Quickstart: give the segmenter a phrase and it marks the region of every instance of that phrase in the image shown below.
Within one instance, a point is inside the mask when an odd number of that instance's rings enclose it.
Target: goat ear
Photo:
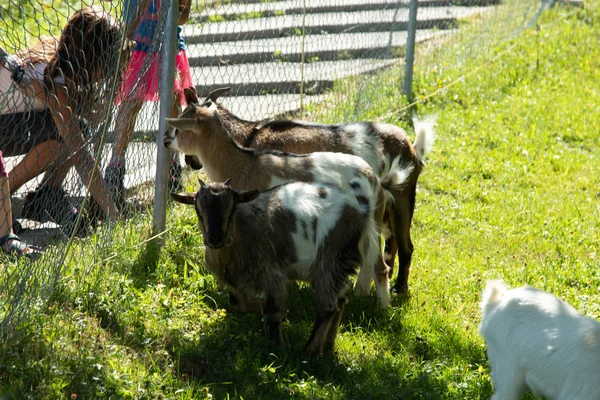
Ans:
[[[199,102],[198,96],[195,87],[191,86],[193,87],[190,87],[184,88],[184,95],[187,103],[190,104],[198,104]]]
[[[244,203],[249,202],[255,199],[259,196],[260,192],[257,190],[250,190],[252,191],[241,192],[243,193],[238,193],[237,198],[237,203]]]
[[[199,131],[199,126],[198,128],[197,120],[193,118],[165,118],[166,122],[171,126],[182,131],[185,131],[189,130],[194,131]]]
[[[198,157],[194,155],[185,155],[185,161],[186,165],[189,165],[192,169],[196,170],[200,170],[203,166]]]
[[[230,87],[226,87],[224,88],[220,88],[212,91],[206,98],[206,100],[210,100],[213,102],[214,102],[220,97],[226,93],[231,89]]]
[[[223,184],[225,185],[223,186],[230,187],[230,184],[231,178],[229,178],[225,180]]]
[[[195,193],[180,193],[182,194],[176,193],[171,193],[171,196],[174,201],[181,203],[190,205],[194,205],[195,201],[196,195]]]
[[[206,185],[202,179],[198,178],[198,179],[201,189],[206,189]]]

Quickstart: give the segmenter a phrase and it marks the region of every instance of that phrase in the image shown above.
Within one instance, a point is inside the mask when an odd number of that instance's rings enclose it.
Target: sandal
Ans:
[[[6,255],[11,256],[15,256],[19,257],[24,256],[30,259],[34,260],[38,258],[42,253],[36,248],[21,241],[17,235],[11,233],[1,238],[0,239],[0,248]]]

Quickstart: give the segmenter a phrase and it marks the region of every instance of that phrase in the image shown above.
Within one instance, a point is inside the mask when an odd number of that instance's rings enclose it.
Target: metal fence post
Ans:
[[[410,0],[409,9],[409,16],[407,30],[406,59],[405,71],[404,92],[409,102],[411,102],[413,97],[412,90],[413,71],[414,63],[414,57],[416,38],[417,13],[418,7],[418,0]]]
[[[162,47],[162,54],[160,84],[160,102],[159,129],[157,137],[157,151],[155,197],[153,215],[153,236],[157,235],[165,230],[166,222],[166,212],[168,189],[168,175],[170,156],[170,151],[163,144],[163,140],[164,134],[168,128],[165,118],[171,117],[174,94],[175,62],[177,23],[179,10],[176,2],[172,0],[169,6],[164,34],[164,41]],[[163,241],[161,237],[158,237],[155,242],[158,250],[162,245]]]

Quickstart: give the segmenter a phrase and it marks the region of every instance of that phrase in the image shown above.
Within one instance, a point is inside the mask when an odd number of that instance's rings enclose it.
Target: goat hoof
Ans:
[[[408,285],[404,285],[396,283],[391,289],[394,294],[399,295],[407,295],[408,293]]]
[[[318,345],[315,345],[317,344],[310,342],[312,343],[307,343],[304,348],[304,351],[307,356],[312,357],[317,356],[323,353],[323,349]]]

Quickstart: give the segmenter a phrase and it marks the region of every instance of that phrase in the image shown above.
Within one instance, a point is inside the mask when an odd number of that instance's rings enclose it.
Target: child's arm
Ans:
[[[123,24],[125,25],[126,33],[126,37],[133,40],[133,36],[139,25],[147,4],[147,0],[125,0],[123,10],[123,14],[122,18],[124,19]],[[133,10],[131,10],[132,15],[126,17],[125,13],[127,13],[129,8],[130,1],[135,1],[136,4]],[[103,0],[107,2],[111,2],[113,0]]]
[[[190,13],[191,4],[191,0],[179,0],[179,12],[178,25],[183,25],[188,21]]]
[[[147,0],[137,0],[134,10],[132,10],[133,14],[129,19],[129,22],[125,21],[126,37],[132,39],[143,18],[146,8],[147,4]],[[126,0],[127,4],[133,0]]]
[[[55,124],[70,154],[73,159],[73,163],[82,181],[92,196],[106,213],[107,219],[115,221],[119,216],[119,211],[110,197],[110,193],[101,176],[99,169],[95,172],[93,181],[91,180],[92,174],[92,167],[96,165],[96,161],[94,157],[86,147],[86,141],[80,129],[80,125],[72,108],[68,106],[69,99],[65,89],[60,86],[55,86],[52,94],[48,94],[45,98],[46,103],[52,113]]]

